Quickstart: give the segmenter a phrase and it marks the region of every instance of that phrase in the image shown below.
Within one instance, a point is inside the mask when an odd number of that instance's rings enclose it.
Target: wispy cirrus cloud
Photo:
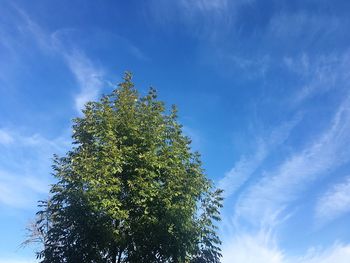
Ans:
[[[346,90],[348,86],[343,83],[348,83],[350,79],[350,74],[348,70],[350,66],[350,51],[346,51],[339,54],[334,53],[326,55],[319,55],[316,57],[311,57],[307,53],[303,53],[295,57],[285,57],[284,62],[290,72],[295,72],[300,78],[304,84],[299,91],[294,99],[295,104],[310,98],[316,94],[320,95],[332,90]]]
[[[8,207],[12,207],[26,209],[32,209],[39,198],[43,194],[47,194],[49,186],[52,180],[50,173],[51,159],[54,153],[59,154],[63,154],[70,144],[70,140],[68,135],[63,135],[53,139],[49,139],[37,134],[29,135],[24,135],[14,130],[6,129],[7,133],[13,140],[11,144],[3,145],[0,144],[0,153],[1,157],[0,164],[0,205],[4,205]]]
[[[180,0],[179,3],[185,8],[194,11],[199,10],[197,11],[205,12],[219,10],[227,9],[228,7],[228,1],[226,0]]]
[[[9,9],[11,10],[11,18],[17,25],[17,33],[23,40],[23,42],[28,42],[33,45],[37,45],[42,52],[58,55],[64,62],[76,80],[79,86],[79,90],[74,99],[75,108],[79,112],[87,101],[95,99],[100,93],[104,83],[105,71],[102,66],[98,65],[95,61],[88,57],[84,51],[74,45],[67,46],[65,42],[58,38],[57,34],[48,32],[31,18],[26,12],[15,5],[10,5]],[[1,38],[9,42],[5,47],[15,56],[22,50],[26,50],[26,47],[22,46],[18,46],[18,41],[15,40],[7,33],[0,34]],[[141,56],[142,54],[136,48],[132,46],[134,52]],[[13,60],[15,64],[20,64],[20,59],[18,58]],[[12,50],[14,45],[16,47],[17,51]]]
[[[231,239],[225,241],[223,245],[223,258],[222,262],[225,263],[239,262],[252,263],[284,263],[284,253],[278,247],[273,237],[270,232],[266,231],[260,231],[255,234],[239,233]]]
[[[7,131],[0,129],[0,144],[6,145],[8,144],[12,144],[10,143],[14,142],[14,140],[10,133],[7,132]]]
[[[303,255],[289,255],[279,247],[275,237],[269,231],[260,231],[254,234],[238,234],[232,239],[224,242],[223,249],[223,263],[241,262],[250,263],[335,263],[333,262],[342,263],[348,263],[350,259],[350,244],[341,244],[336,242],[332,245],[326,248],[317,247],[310,247]]]
[[[291,120],[273,129],[267,138],[259,139],[256,146],[254,155],[250,156],[242,156],[232,169],[226,173],[224,177],[219,181],[219,187],[224,190],[225,197],[228,197],[236,192],[239,188],[243,186],[247,181],[262,164],[269,154],[286,141],[289,135],[292,130],[301,120],[301,116],[299,114]]]
[[[339,244],[337,243],[332,246],[326,249],[315,248],[311,248],[307,254],[305,256],[294,259],[289,260],[286,262],[291,263],[295,263],[293,262],[302,263],[335,263],[333,262],[341,263],[345,263],[349,262],[350,258],[350,245],[348,244]]]
[[[348,21],[347,16],[337,16],[333,15],[328,12],[321,12],[317,13],[304,10],[295,10],[287,12],[284,10],[280,10],[280,12],[276,12],[270,19],[266,29],[266,37],[277,40],[280,42],[286,42],[289,40],[293,41],[302,40],[301,47],[305,47],[305,44],[309,44],[310,42],[321,38],[321,39],[341,33],[342,29],[341,24]]]
[[[44,179],[41,175],[36,175],[20,174],[22,175],[8,173],[0,170],[0,204],[11,207],[20,208],[25,208],[34,204],[38,200],[37,197],[41,194],[48,193],[49,182],[48,177]]]
[[[260,166],[267,155],[267,151],[266,146],[263,142],[259,142],[257,146],[255,154],[252,156],[246,157],[248,156],[242,156],[232,169],[226,173],[224,177],[219,181],[219,188],[223,189],[225,197],[228,197],[235,193],[240,187],[244,185],[244,184]]]
[[[350,111],[349,98],[342,103],[335,115],[329,129],[325,131],[322,135],[309,146],[302,151],[294,154],[288,158],[272,172],[265,174],[260,181],[246,190],[240,197],[236,207],[236,216],[243,218],[254,224],[264,222],[269,225],[270,216],[296,200],[301,192],[312,182],[344,163],[350,161],[350,150],[347,146],[350,142]]]
[[[34,260],[28,259],[23,258],[21,259],[5,258],[0,258],[0,263],[35,263],[38,261]]]
[[[203,62],[216,66],[220,71],[231,73],[239,71],[246,74],[250,78],[258,78],[275,69],[276,65],[282,65],[285,58],[298,64],[293,70],[297,69],[301,71],[306,68],[300,68],[299,57],[303,56],[308,58],[310,74],[316,74],[312,83],[305,83],[304,90],[300,95],[301,98],[322,88],[316,88],[321,84],[325,88],[328,84],[332,85],[333,74],[327,77],[327,70],[330,74],[332,59],[333,65],[338,66],[343,58],[343,50],[349,47],[344,46],[331,50],[326,48],[334,43],[333,39],[341,38],[344,33],[343,28],[350,25],[350,20],[347,16],[335,15],[328,12],[312,12],[305,10],[290,10],[287,4],[282,1],[276,9],[267,17],[256,16],[251,23],[247,23],[246,17],[252,14],[252,10],[259,6],[257,1],[234,1],[230,1],[221,15],[217,10],[211,14],[219,14],[217,20],[213,19],[208,12],[198,11],[204,9],[198,8],[187,9],[192,10],[190,17],[195,17],[196,13],[205,14],[203,21],[208,23],[207,30],[214,32],[210,40],[205,42],[208,46],[201,54]],[[220,33],[216,33],[215,28],[222,28]],[[201,24],[194,23],[199,29]],[[206,38],[209,34],[203,34]],[[252,42],[256,43],[252,47]]]
[[[346,177],[346,179],[342,182],[334,185],[319,198],[316,205],[315,210],[315,215],[318,225],[323,225],[344,215],[350,212],[350,177]]]
[[[275,48],[274,43],[278,43],[277,52],[268,53],[272,63],[278,61],[286,74],[294,73],[297,77],[298,86],[293,87],[295,91],[295,96],[290,98],[291,104],[287,105],[288,111],[303,111],[303,106],[312,107],[312,113],[307,112],[310,116],[322,108],[319,103],[325,94],[337,99],[332,111],[336,109],[328,127],[316,136],[304,146],[302,150],[293,150],[287,157],[279,160],[274,169],[264,170],[265,162],[271,151],[266,138],[255,148],[255,152],[240,159],[232,169],[220,182],[224,187],[229,195],[239,189],[241,190],[235,205],[231,210],[232,218],[225,220],[234,230],[230,234],[225,233],[227,240],[224,244],[224,262],[247,262],[251,263],[272,262],[283,263],[346,262],[350,260],[350,244],[336,244],[327,248],[311,248],[305,255],[291,256],[278,247],[278,239],[261,237],[261,229],[277,229],[281,224],[288,226],[287,222],[291,212],[300,205],[297,201],[310,198],[303,195],[306,190],[310,190],[319,180],[346,163],[350,163],[350,151],[347,146],[350,142],[350,100],[348,92],[349,86],[349,49],[341,49],[331,52],[323,52],[322,48],[318,49],[320,44],[311,52],[307,47],[317,40],[335,36],[341,32],[340,24],[343,18],[331,17],[327,20],[323,15],[308,16],[307,13],[288,14],[281,12],[272,17],[265,27],[259,27],[255,32],[254,36],[247,35],[257,40],[265,47],[265,43],[269,43],[265,50],[270,52],[271,47]],[[348,182],[344,182],[331,188],[326,194],[322,195],[315,209],[316,220],[326,223],[349,212],[348,200],[342,193],[348,189]],[[222,54],[232,54],[235,59],[231,62],[238,65],[244,49],[233,46],[222,50]],[[249,53],[249,61],[256,61],[266,55],[260,53],[258,47],[256,52]],[[317,100],[316,109],[309,103]],[[304,134],[314,133],[315,130],[304,131]],[[248,178],[254,179],[246,184]],[[285,53],[291,54],[286,58]],[[263,170],[257,174],[257,170]],[[346,99],[340,100],[341,96]]]
[[[246,4],[249,0],[230,1],[224,0],[199,0],[161,1],[161,2],[152,0],[150,6],[150,13],[156,25],[162,27],[168,31],[171,27],[174,21],[183,26],[184,32],[189,34],[193,37],[210,42],[216,41],[221,36],[226,34],[232,29],[231,26],[234,22],[237,13],[240,6]]]
[[[79,85],[80,89],[79,93],[75,96],[75,107],[78,112],[83,109],[86,102],[96,100],[99,94],[105,83],[103,80],[104,75],[104,71],[101,67],[97,67],[86,55],[81,52],[77,51],[73,51],[72,53],[68,53],[64,55],[64,56],[71,71],[74,75]]]

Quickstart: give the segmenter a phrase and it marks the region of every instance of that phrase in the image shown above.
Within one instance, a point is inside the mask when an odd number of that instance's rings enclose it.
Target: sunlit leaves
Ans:
[[[177,120],[177,110],[174,106],[168,114],[163,102],[157,100],[156,91],[152,88],[146,96],[140,97],[132,82],[131,74],[127,73],[119,87],[110,94],[102,97],[100,101],[87,103],[81,118],[75,118],[73,126],[73,148],[63,157],[55,157],[53,168],[57,183],[52,186],[49,201],[45,203],[38,215],[37,228],[41,230],[44,248],[38,254],[42,263],[63,262],[150,262],[220,262],[220,241],[216,233],[215,221],[220,221],[221,191],[214,189],[203,173],[199,155],[190,151],[190,139],[183,135],[180,125]]]

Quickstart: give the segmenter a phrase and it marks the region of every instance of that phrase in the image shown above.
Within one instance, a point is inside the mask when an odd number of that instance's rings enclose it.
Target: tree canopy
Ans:
[[[99,101],[86,103],[82,116],[73,120],[73,146],[64,157],[54,156],[53,174],[58,181],[52,185],[48,200],[41,201],[34,232],[36,236],[40,235],[40,239],[43,245],[37,256],[41,263],[117,263],[125,262],[138,263],[168,262],[181,263],[220,262],[220,241],[217,234],[216,221],[220,220],[220,208],[222,204],[221,190],[215,188],[210,180],[204,174],[199,154],[191,151],[189,138],[185,136],[177,119],[177,111],[175,105],[168,111],[163,102],[157,100],[156,90],[151,89],[147,95],[141,97],[133,86],[131,73],[126,73],[123,81],[111,94],[103,96]]]

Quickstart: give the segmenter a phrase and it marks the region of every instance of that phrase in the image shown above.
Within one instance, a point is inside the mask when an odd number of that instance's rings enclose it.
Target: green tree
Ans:
[[[42,249],[36,254],[41,263],[75,263],[168,262],[181,263],[220,262],[220,241],[217,235],[215,222],[221,219],[219,210],[222,205],[221,190],[216,190],[204,174],[198,153],[193,153],[190,148],[190,139],[183,135],[181,126],[177,120],[177,111],[174,106],[168,114],[163,102],[157,100],[155,90],[151,88],[147,96],[141,97],[134,88],[130,72],[125,74],[124,80],[112,94],[104,96],[97,102],[88,102],[83,111],[83,117],[75,118],[73,126],[73,148],[63,157],[55,156],[53,168],[57,182],[51,187],[49,200],[41,203],[33,233],[43,244]]]

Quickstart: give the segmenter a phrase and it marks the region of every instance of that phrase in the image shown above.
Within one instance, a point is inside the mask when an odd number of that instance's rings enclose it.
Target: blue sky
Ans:
[[[24,240],[24,229],[36,212],[36,201],[46,197],[50,183],[54,181],[50,173],[52,153],[63,154],[70,147],[71,119],[81,114],[81,108],[86,101],[98,98],[101,94],[110,92],[120,80],[125,70],[132,70],[137,88],[144,94],[151,85],[158,90],[159,97],[168,104],[177,104],[184,130],[193,140],[193,149],[200,151],[207,175],[225,190],[225,201],[220,228],[220,235],[223,241],[223,262],[268,263],[350,263],[350,83],[350,1],[300,0],[291,1],[223,0],[71,1],[18,1],[0,0],[0,263],[16,263],[35,262],[32,248],[20,249],[19,244]]]

